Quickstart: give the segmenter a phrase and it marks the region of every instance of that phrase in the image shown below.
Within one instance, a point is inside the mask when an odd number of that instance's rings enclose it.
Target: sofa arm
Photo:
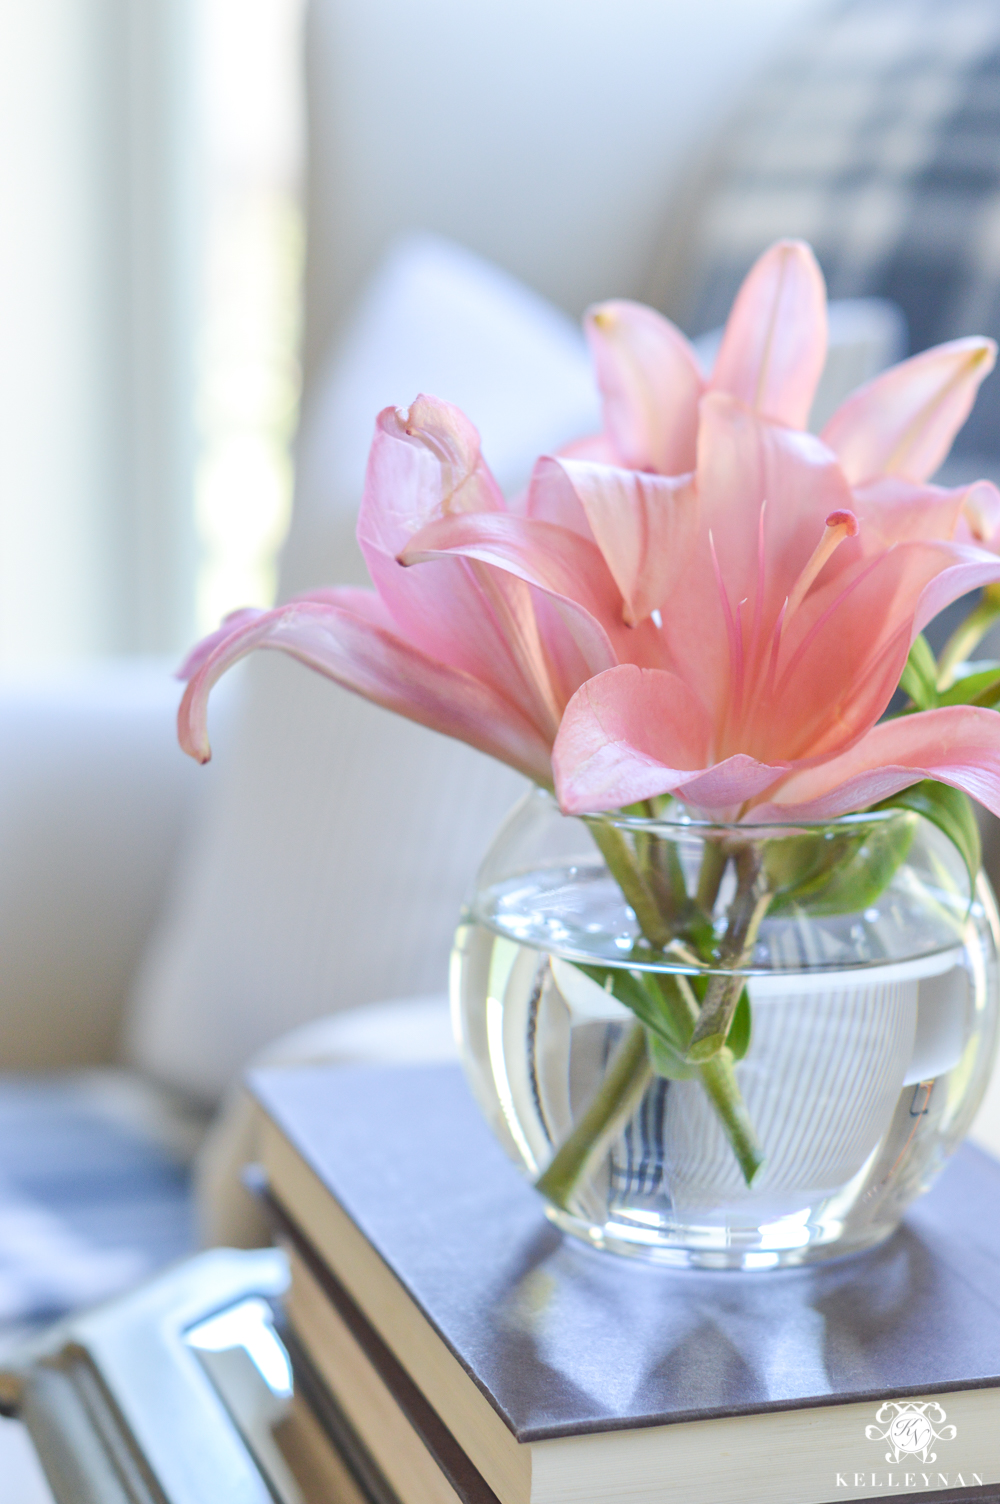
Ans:
[[[0,1068],[46,1068],[108,1060],[114,1057],[119,1020],[131,976],[161,898],[180,833],[208,779],[177,748],[174,722],[180,690],[164,660],[120,659],[39,674],[0,678]]]
[[[290,1068],[320,1065],[410,1065],[458,1061],[458,1050],[450,1020],[448,1000],[444,995],[423,995],[365,1005],[313,1021],[273,1041],[252,1060],[252,1068]],[[200,1237],[204,1246],[257,1247],[271,1242],[271,1229],[264,1210],[243,1184],[243,1171],[258,1155],[260,1110],[242,1083],[231,1088],[195,1160],[195,1194]]]

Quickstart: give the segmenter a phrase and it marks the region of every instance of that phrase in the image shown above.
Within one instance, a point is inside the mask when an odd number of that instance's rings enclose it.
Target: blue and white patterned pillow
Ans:
[[[947,339],[977,332],[1000,338],[1000,5],[994,0],[848,0],[821,13],[803,30],[789,52],[759,79],[719,142],[700,187],[695,214],[680,232],[684,245],[671,255],[684,266],[679,306],[669,309],[684,326],[698,332],[720,323],[748,266],[762,249],[779,235],[801,236],[814,244],[834,298],[877,296],[893,300],[905,313],[912,353]],[[955,454],[1000,459],[1000,375],[986,381],[972,417],[958,439]]]

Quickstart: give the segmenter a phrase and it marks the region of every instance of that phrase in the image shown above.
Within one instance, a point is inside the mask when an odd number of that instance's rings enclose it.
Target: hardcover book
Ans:
[[[504,1504],[571,1504],[608,1499],[639,1504],[821,1504],[834,1499],[1000,1499],[1000,1165],[971,1146],[962,1147],[934,1189],[912,1207],[901,1230],[879,1249],[833,1263],[782,1271],[700,1273],[649,1266],[592,1250],[562,1236],[544,1217],[541,1201],[501,1154],[454,1066],[411,1068],[323,1068],[259,1072],[250,1082],[264,1113],[262,1156],[271,1191],[299,1249],[293,1263],[292,1322],[322,1376],[344,1396],[369,1385],[351,1423],[382,1435],[363,1406],[398,1406],[392,1446],[407,1446],[406,1423],[443,1475],[440,1493],[433,1467],[421,1474],[419,1497],[472,1499],[480,1485]],[[443,1438],[452,1460],[434,1454]]]

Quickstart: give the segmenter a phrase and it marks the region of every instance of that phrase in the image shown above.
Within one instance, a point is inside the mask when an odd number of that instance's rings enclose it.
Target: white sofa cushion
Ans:
[[[124,1009],[144,941],[163,902],[188,817],[193,817],[213,778],[199,779],[197,768],[178,757],[173,731],[177,693],[168,659],[123,659],[5,671],[0,678],[0,1055],[4,1069],[48,1069],[105,1062],[113,1058]],[[233,685],[224,686],[215,721],[223,721]]]
[[[213,1100],[255,1052],[274,1037],[315,1017],[371,1001],[444,989],[450,943],[463,895],[499,820],[524,786],[518,775],[469,749],[357,699],[278,655],[262,655],[247,666],[246,704],[235,744],[217,764],[204,818],[180,866],[169,909],[140,970],[127,1038],[128,1058],[161,1080]],[[303,432],[296,519],[285,562],[285,590],[358,576],[351,538],[375,411],[388,403],[408,404],[422,387],[464,405],[482,428],[486,452],[508,488],[523,482],[537,453],[597,426],[598,412],[583,341],[571,322],[508,277],[456,248],[422,237],[402,245],[388,260],[308,407]]]

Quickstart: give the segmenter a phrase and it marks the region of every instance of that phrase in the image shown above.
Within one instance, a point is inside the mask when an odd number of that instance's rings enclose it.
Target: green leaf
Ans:
[[[826,916],[863,911],[879,897],[907,855],[916,830],[916,823],[901,811],[899,819],[883,822],[860,823],[852,828],[811,832],[768,843],[765,858],[767,878],[774,894],[769,911],[772,916],[800,909],[811,915]]]
[[[671,995],[679,989],[672,978],[667,977],[661,986],[650,985],[651,975],[610,967],[594,966],[575,963],[581,971],[628,1008],[669,1047],[683,1053],[694,1026],[681,997]]]
[[[1000,662],[982,662],[969,665],[969,672],[959,677],[951,687],[939,694],[938,705],[974,704],[993,709],[1000,700]]]
[[[969,877],[971,894],[981,863],[981,847],[979,829],[970,799],[964,792],[933,780],[924,780],[905,789],[873,808],[880,809],[894,808],[907,810],[923,816],[932,822],[952,841],[963,860]]]
[[[1000,676],[994,682],[983,690],[973,699],[967,702],[975,706],[990,709],[1000,709]]]
[[[698,1076],[698,1067],[687,1064],[682,1055],[666,1042],[663,1037],[647,1027],[647,1046],[650,1060],[656,1074],[667,1079],[684,1080]]]
[[[784,908],[829,876],[842,861],[847,860],[864,838],[861,830],[841,832],[828,828],[768,841],[763,848],[763,859],[767,885],[773,895],[771,913]]]
[[[937,685],[938,667],[932,651],[923,634],[919,634],[913,643],[899,682],[900,687],[920,710],[936,707],[937,703]]]
[[[744,987],[739,1000],[726,1041],[726,1046],[731,1052],[735,1061],[739,1061],[745,1057],[751,1041],[752,1025],[751,1008],[748,989]]]
[[[650,1059],[658,1075],[672,1079],[691,1079],[699,1074],[699,1066],[686,1062],[685,1057],[697,1017],[697,993],[704,991],[705,979],[662,972],[638,973],[622,969],[573,963],[585,974],[627,1007],[647,1028]],[[744,987],[725,1043],[734,1060],[743,1059],[749,1046],[751,1034],[751,1010],[748,992]]]

